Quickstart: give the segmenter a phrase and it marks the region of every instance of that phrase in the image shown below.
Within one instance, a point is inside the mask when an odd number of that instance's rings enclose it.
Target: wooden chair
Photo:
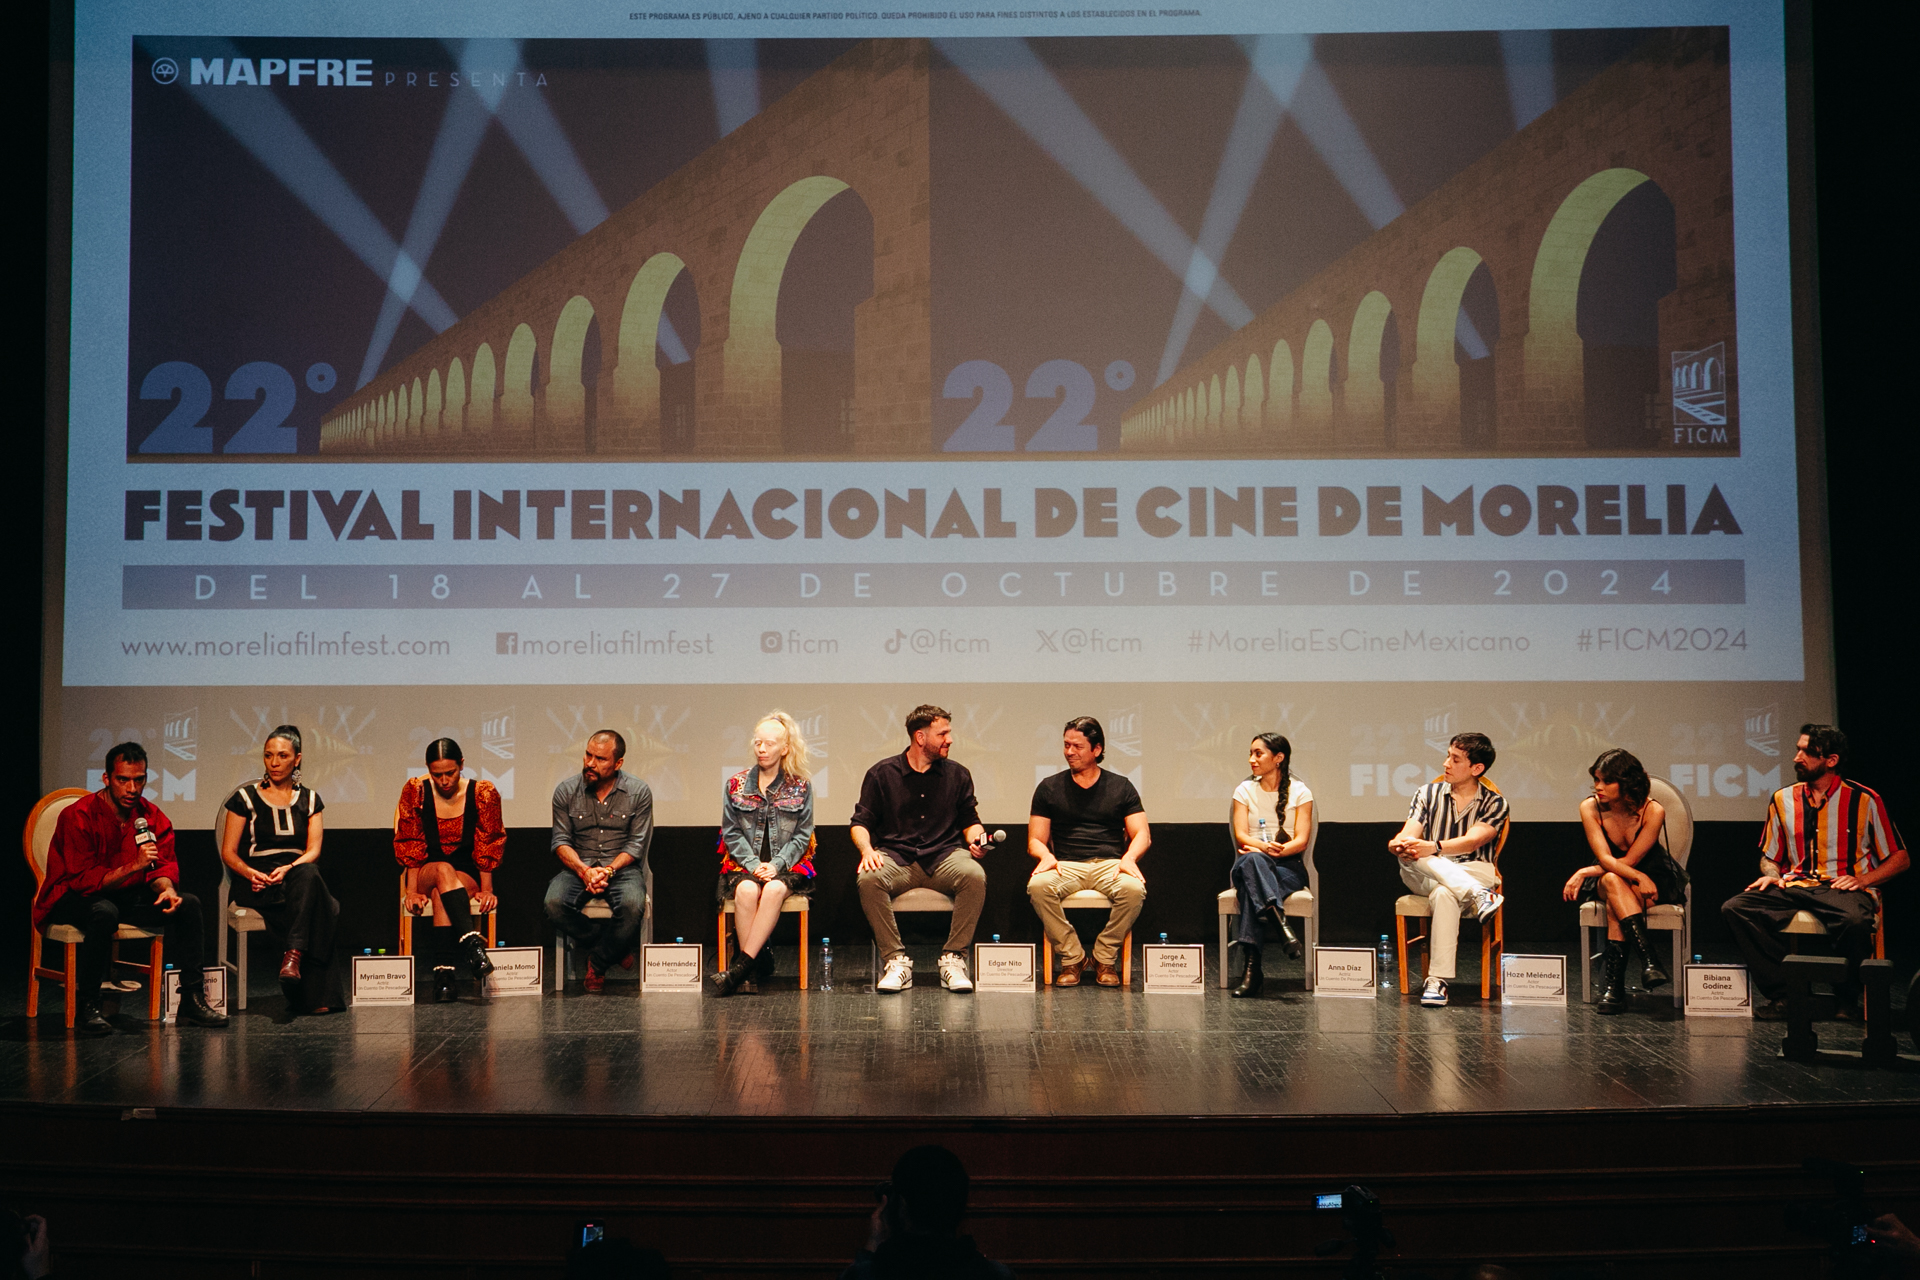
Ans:
[[[1395,905],[1399,990],[1403,996],[1409,992],[1408,948],[1426,941],[1429,935],[1424,933],[1409,937],[1406,923],[1409,918],[1431,918],[1432,908],[1429,898],[1408,893],[1397,899]],[[1481,999],[1490,999],[1500,958],[1504,953],[1504,904],[1496,912],[1491,922],[1481,926]],[[1495,840],[1494,859],[1497,873],[1498,859],[1511,831],[1512,821],[1510,813],[1508,821],[1503,824]],[[1499,795],[1498,788],[1482,776],[1480,784]],[[1470,913],[1470,904],[1462,903],[1463,921]],[[1492,891],[1502,892],[1502,881],[1497,877]]]
[[[1669,931],[1672,936],[1672,974],[1673,1002],[1677,1007],[1684,1003],[1684,967],[1691,952],[1692,891],[1690,886],[1685,904],[1658,903],[1646,913],[1648,930]],[[1664,779],[1651,777],[1651,798],[1660,802],[1666,812],[1664,836],[1669,854],[1684,870],[1687,866],[1693,835],[1693,818],[1686,797]],[[1597,998],[1593,976],[1595,945],[1593,930],[1607,928],[1607,906],[1598,900],[1581,904],[1578,913],[1581,932],[1583,990],[1585,1003],[1594,1003]]]
[[[414,920],[431,921],[431,910],[430,899],[428,913],[416,918],[406,907],[409,868],[402,867],[399,876],[399,900],[398,955],[411,955]],[[496,943],[497,906],[495,911],[485,913],[485,934],[487,946],[492,949]],[[607,918],[612,914],[602,899],[594,899],[592,905],[599,905]]]
[[[40,982],[57,982],[63,986],[65,1027],[75,1027],[80,999],[77,968],[78,947],[84,940],[84,931],[73,925],[49,924],[40,929],[31,929],[27,1016],[30,1021],[38,1016]],[[44,881],[50,846],[60,815],[70,806],[90,794],[86,789],[66,788],[47,793],[32,809],[23,830],[23,848],[35,881],[35,900]],[[160,1020],[163,986],[162,935],[122,923],[115,932],[115,941],[148,941],[148,961],[144,963],[115,959],[112,963],[140,970],[148,988],[148,1019]],[[64,966],[60,970],[41,965],[44,941],[65,947]],[[97,993],[85,993],[88,1000],[97,998]]]
[[[1818,918],[1809,912],[1800,909],[1781,931],[1788,936],[1794,953],[1798,953],[1798,936],[1827,936],[1828,930]],[[1884,899],[1877,889],[1868,889],[1876,904],[1875,944],[1874,959],[1885,959],[1886,937],[1886,911]]]
[[[1100,909],[1111,910],[1114,904],[1110,898],[1094,890],[1084,888],[1069,895],[1061,902],[1064,909]],[[1130,929],[1123,942],[1121,953],[1122,988],[1131,990],[1131,966],[1133,947],[1133,933]],[[1043,932],[1042,957],[1042,977],[1044,985],[1052,985],[1054,980],[1051,942]]]
[[[1301,856],[1308,875],[1308,888],[1290,894],[1282,903],[1283,914],[1292,919],[1306,920],[1306,932],[1303,940],[1305,963],[1305,988],[1310,991],[1315,987],[1315,954],[1319,933],[1319,908],[1318,875],[1314,857],[1320,828],[1319,806],[1316,800],[1314,819],[1307,846]],[[1237,890],[1230,887],[1217,896],[1217,909],[1219,932],[1219,985],[1223,990],[1229,986],[1230,921],[1239,915]],[[1233,837],[1230,813],[1228,827],[1230,849],[1237,857],[1239,850],[1238,841]]]
[[[237,1010],[244,1011],[247,1007],[248,965],[248,934],[266,931],[266,923],[257,911],[231,903],[230,870],[220,861],[220,878],[215,916],[217,964],[231,973],[230,998]],[[213,832],[217,859],[227,813],[224,798],[214,814]],[[228,962],[229,932],[237,935],[233,940],[234,962]]]
[[[892,909],[897,915],[903,912],[912,913],[952,913],[955,909],[955,902],[951,897],[931,888],[915,888],[903,892],[891,899]],[[870,982],[876,984],[880,975],[880,964],[876,945],[870,952]]]
[[[654,908],[654,878],[650,862],[644,873],[644,906],[640,932],[637,945],[643,946],[653,942]],[[564,991],[571,940],[564,932],[556,930],[554,939],[553,966],[554,990],[556,994]],[[593,896],[580,907],[583,917],[596,920],[612,918],[612,910],[603,896]],[[490,919],[489,930],[490,945],[494,936]]]
[[[808,989],[810,902],[808,895],[791,893],[782,902],[780,914],[798,914],[799,934],[798,980],[801,991]],[[735,913],[735,902],[728,897],[717,914],[717,968],[724,970],[728,962],[728,930],[727,917]],[[811,836],[806,857],[811,858],[817,849],[817,835]],[[948,901],[945,909],[952,910],[952,903]]]

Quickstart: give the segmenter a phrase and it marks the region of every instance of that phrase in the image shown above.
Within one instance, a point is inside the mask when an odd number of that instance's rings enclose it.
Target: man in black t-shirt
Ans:
[[[1033,796],[1029,826],[1029,851],[1038,863],[1028,885],[1028,895],[1061,962],[1056,985],[1077,986],[1085,969],[1093,968],[1098,986],[1119,987],[1119,949],[1144,905],[1146,886],[1137,861],[1150,845],[1149,825],[1138,792],[1130,781],[1099,766],[1104,753],[1104,731],[1092,717],[1075,717],[1063,730],[1063,753],[1069,768],[1040,782]],[[1096,939],[1090,962],[1065,914],[1064,899],[1081,890],[1094,890],[1113,901],[1108,922]]]
[[[884,967],[875,991],[890,994],[912,985],[913,965],[901,941],[891,900],[910,889],[929,888],[954,899],[949,936],[938,962],[943,986],[961,994],[973,989],[965,958],[983,906],[987,879],[979,860],[987,846],[969,770],[948,758],[952,743],[951,717],[943,708],[924,704],[908,715],[909,746],[903,754],[880,760],[866,772],[849,833],[860,855],[856,885]]]

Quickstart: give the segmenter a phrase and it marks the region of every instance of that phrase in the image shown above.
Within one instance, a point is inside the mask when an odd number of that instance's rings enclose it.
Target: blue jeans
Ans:
[[[604,972],[633,951],[639,933],[645,906],[644,878],[639,863],[631,863],[613,874],[603,895],[613,914],[610,920],[587,919],[580,909],[590,896],[583,881],[569,869],[562,869],[550,882],[544,901],[545,912],[557,931],[590,948],[589,956],[594,966]]]
[[[1240,853],[1232,869],[1232,882],[1238,894],[1240,909],[1237,940],[1244,944],[1258,946],[1260,942],[1260,913],[1272,906],[1283,904],[1287,896],[1308,886],[1302,857],[1276,858],[1264,853]]]

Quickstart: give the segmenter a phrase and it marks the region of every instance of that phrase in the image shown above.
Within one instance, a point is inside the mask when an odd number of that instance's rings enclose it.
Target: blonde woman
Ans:
[[[717,892],[717,903],[734,902],[737,951],[729,966],[708,978],[715,995],[729,996],[748,980],[771,977],[774,962],[768,943],[788,895],[810,892],[815,874],[811,854],[814,819],[807,745],[791,715],[776,709],[755,725],[751,744],[756,764],[730,777],[724,787],[719,845],[721,872]]]

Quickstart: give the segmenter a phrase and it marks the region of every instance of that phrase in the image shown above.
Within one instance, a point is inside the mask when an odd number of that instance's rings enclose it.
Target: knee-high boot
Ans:
[[[1231,998],[1250,998],[1258,995],[1263,985],[1264,978],[1260,945],[1256,943],[1241,943],[1246,965],[1240,980],[1230,993]]]
[[[473,928],[469,893],[463,888],[441,892],[440,902],[449,919],[450,934],[456,941],[456,951],[465,960],[472,976],[481,980],[491,973],[494,967],[487,954],[484,937]]]
[[[1293,930],[1282,908],[1278,903],[1268,909],[1271,916],[1276,922],[1283,947],[1290,959],[1301,959],[1303,952],[1303,948],[1300,940]]]
[[[1628,1005],[1625,985],[1626,947],[1625,942],[1607,939],[1603,959],[1603,982],[1602,991],[1596,1005],[1596,1012],[1605,1015],[1617,1014],[1625,1011]]]
[[[1644,912],[1621,919],[1621,925],[1641,952],[1645,967],[1643,973],[1643,984],[1649,991],[1669,981],[1669,976],[1658,962],[1651,940]]]
[[[455,986],[457,976],[456,959],[457,935],[451,926],[427,925],[429,936],[425,957],[431,966],[432,998],[434,1002],[453,1002],[457,998]]]

